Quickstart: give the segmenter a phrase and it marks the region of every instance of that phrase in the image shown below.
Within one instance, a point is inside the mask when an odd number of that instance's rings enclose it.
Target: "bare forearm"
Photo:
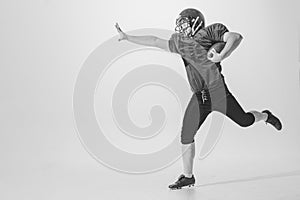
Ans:
[[[239,45],[242,42],[240,41],[244,38],[240,35],[234,35],[230,37],[229,36],[226,42],[226,44],[222,51],[221,50],[220,54],[222,58],[223,59],[227,58]]]
[[[158,38],[155,36],[137,36],[127,35],[127,40],[130,42],[141,45],[148,46],[154,46],[152,47],[156,46],[156,42]]]

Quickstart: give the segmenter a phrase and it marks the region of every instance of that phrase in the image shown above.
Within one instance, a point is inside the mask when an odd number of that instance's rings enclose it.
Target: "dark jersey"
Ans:
[[[223,82],[223,76],[221,73],[221,67],[220,63],[214,63],[207,58],[207,53],[211,46],[218,42],[223,41],[223,34],[229,31],[222,23],[216,23],[199,30],[193,38],[190,38],[178,33],[173,33],[169,41],[169,47],[170,51],[175,53],[180,54],[184,62],[189,82],[194,93],[203,89],[210,89],[211,91],[218,88]]]

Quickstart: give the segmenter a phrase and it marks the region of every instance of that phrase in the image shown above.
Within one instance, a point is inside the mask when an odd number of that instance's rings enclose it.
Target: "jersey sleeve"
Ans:
[[[213,24],[207,27],[206,31],[207,37],[215,41],[221,42],[225,41],[223,39],[224,34],[229,31],[226,26],[220,23],[216,23],[214,24]]]
[[[175,32],[173,35],[172,33],[170,40],[169,38],[168,44],[170,52],[177,53],[179,53],[177,46],[178,40],[177,34]]]

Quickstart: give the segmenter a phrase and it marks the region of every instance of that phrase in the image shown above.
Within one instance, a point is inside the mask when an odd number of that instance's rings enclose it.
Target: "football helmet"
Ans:
[[[195,35],[197,31],[204,27],[205,27],[205,21],[204,17],[202,13],[196,9],[190,8],[186,8],[188,9],[185,9],[180,13],[178,18],[176,20],[176,24],[175,31],[179,33],[183,33],[186,36],[191,37]]]

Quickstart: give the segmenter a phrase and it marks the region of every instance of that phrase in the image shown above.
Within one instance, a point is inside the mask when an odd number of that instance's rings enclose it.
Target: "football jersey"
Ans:
[[[169,40],[169,48],[171,52],[179,54],[182,58],[184,62],[187,75],[190,84],[193,92],[197,92],[203,89],[208,89],[211,91],[220,87],[220,84],[223,84],[223,76],[221,73],[222,69],[220,63],[215,63],[211,61],[207,58],[207,53],[211,46],[218,42],[223,42],[223,34],[229,31],[222,23],[216,23],[199,30],[193,38],[187,37],[182,34],[174,33]]]

